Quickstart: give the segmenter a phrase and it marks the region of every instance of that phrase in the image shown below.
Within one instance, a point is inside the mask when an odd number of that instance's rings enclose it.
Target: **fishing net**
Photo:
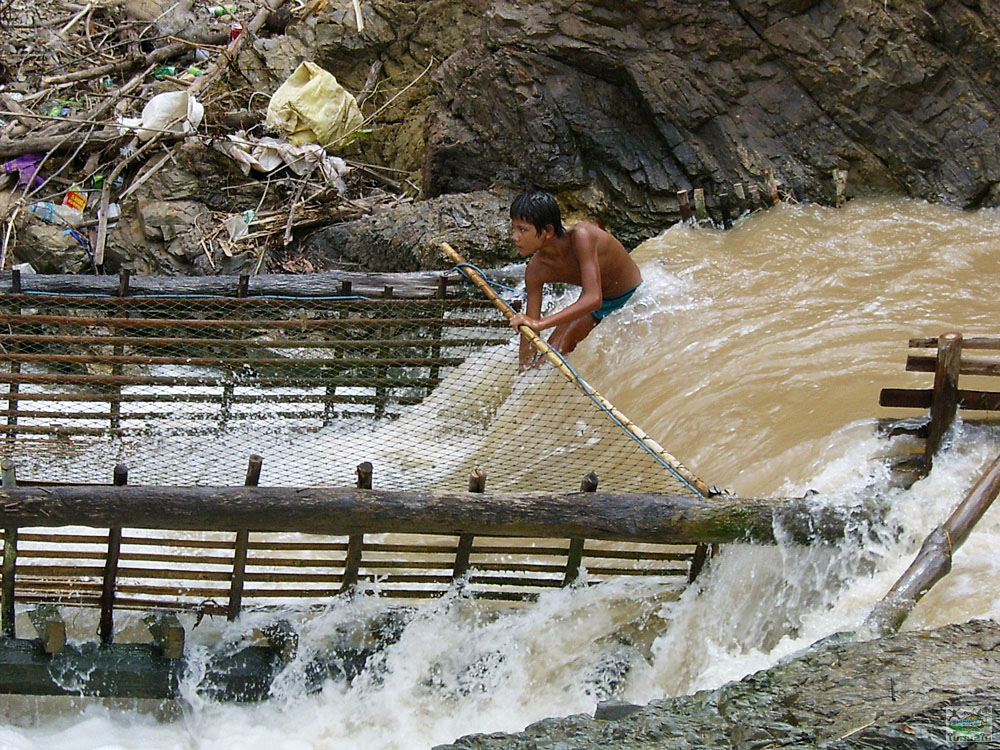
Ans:
[[[113,465],[126,464],[131,485],[242,485],[249,455],[263,456],[261,485],[354,485],[359,463],[372,463],[375,487],[391,489],[466,489],[473,468],[486,470],[488,490],[575,491],[587,473],[596,472],[602,490],[705,494],[702,483],[592,389],[554,352],[535,369],[518,374],[518,335],[509,329],[501,301],[485,299],[473,284],[431,285],[423,289],[319,290],[315,282],[284,280],[284,293],[267,292],[264,284],[194,295],[168,279],[132,280],[131,284],[86,291],[66,280],[56,289],[42,277],[26,276],[0,298],[3,316],[0,386],[5,392],[5,423],[0,424],[4,457],[14,458],[21,480],[108,483]]]

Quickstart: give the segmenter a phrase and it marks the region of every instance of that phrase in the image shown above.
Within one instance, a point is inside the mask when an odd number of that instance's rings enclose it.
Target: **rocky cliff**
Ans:
[[[833,170],[848,170],[848,194],[893,193],[966,208],[1000,205],[1000,4],[978,0],[465,0],[318,0],[295,4],[269,0],[273,13],[254,0],[239,0],[232,18],[243,19],[238,40],[223,48],[228,20],[218,24],[201,0],[128,0],[96,8],[85,29],[37,9],[61,12],[55,0],[8,7],[17,22],[0,46],[0,97],[10,119],[0,132],[2,158],[27,154],[29,139],[45,165],[39,174],[68,183],[114,172],[125,180],[109,197],[121,201],[121,218],[103,253],[93,252],[94,238],[68,236],[55,226],[42,233],[23,196],[0,196],[4,237],[16,238],[15,255],[42,270],[85,271],[101,255],[105,273],[127,268],[137,273],[227,273],[365,268],[408,270],[445,265],[435,247],[445,239],[482,264],[511,259],[505,207],[513,193],[535,185],[554,191],[568,211],[600,220],[630,244],[651,236],[678,219],[677,191],[702,188],[711,208],[738,183],[749,188],[775,183],[785,199],[833,202]],[[230,139],[271,135],[262,122],[268,99],[304,60],[330,71],[359,100],[366,125],[357,140],[336,150],[352,164],[346,192],[322,190],[292,175],[249,173],[219,153]],[[137,154],[116,131],[108,112],[135,116],[153,94],[179,87],[196,91],[205,104],[204,122],[187,142]],[[257,207],[250,240],[226,239],[223,222]],[[128,50],[127,58],[87,70],[96,32],[106,58]],[[201,66],[223,73],[205,87],[190,71]],[[68,72],[51,75],[57,61],[70,61]]]
[[[377,0],[362,4],[368,22],[360,33],[346,24],[322,22],[288,32],[295,49],[312,49],[338,76],[359,86],[373,63],[382,63],[385,78],[414,79],[426,66],[430,74],[391,105],[368,151],[371,155],[413,173],[425,197],[493,188],[541,186],[556,192],[567,205],[597,216],[633,241],[652,234],[677,218],[676,190],[702,187],[712,197],[737,182],[762,184],[771,170],[786,196],[824,202],[833,201],[832,169],[848,169],[851,193],[891,192],[972,209],[1000,202],[1000,5],[972,0],[706,0],[574,1],[566,0],[469,2]]]

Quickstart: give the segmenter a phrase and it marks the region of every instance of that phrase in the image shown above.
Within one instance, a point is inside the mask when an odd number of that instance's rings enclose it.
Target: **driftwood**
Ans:
[[[632,493],[590,492],[562,494],[539,492],[503,493],[473,493],[434,491],[394,491],[345,488],[237,487],[85,487],[23,488],[0,490],[0,525],[5,528],[72,525],[187,530],[238,530],[286,532],[306,530],[319,534],[412,533],[489,536],[573,538],[670,544],[750,542],[775,543],[775,528],[781,528],[781,537],[798,543],[838,540],[856,526],[860,515],[873,524],[880,524],[884,509],[877,503],[856,509],[818,508],[809,499],[761,500],[720,497],[711,499]]]
[[[998,456],[947,520],[928,535],[914,561],[881,601],[875,606],[865,622],[865,627],[882,635],[896,632],[919,600],[942,578],[950,571],[954,552],[962,545],[975,525],[990,506],[1000,491],[1000,456]]]

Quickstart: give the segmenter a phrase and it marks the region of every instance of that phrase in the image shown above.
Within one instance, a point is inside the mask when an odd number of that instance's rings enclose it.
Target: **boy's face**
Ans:
[[[528,257],[539,249],[552,231],[548,226],[540,234],[532,223],[522,218],[512,218],[512,224],[513,241],[518,252],[522,257]]]

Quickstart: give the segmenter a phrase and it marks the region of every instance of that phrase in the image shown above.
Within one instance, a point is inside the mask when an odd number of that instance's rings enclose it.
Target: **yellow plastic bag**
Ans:
[[[362,126],[363,118],[354,96],[341,86],[333,75],[311,62],[305,60],[272,96],[268,106],[266,121],[268,125],[275,127],[294,145],[316,143],[331,151],[344,144],[347,137]]]

